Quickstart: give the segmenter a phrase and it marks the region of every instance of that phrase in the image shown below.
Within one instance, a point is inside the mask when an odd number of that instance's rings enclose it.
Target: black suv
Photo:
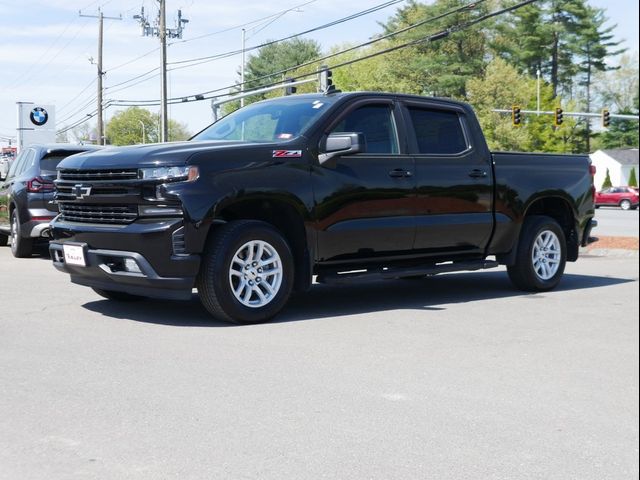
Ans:
[[[12,253],[16,257],[27,257],[31,255],[35,240],[49,238],[49,223],[59,212],[54,200],[54,181],[56,174],[56,168],[59,162],[70,155],[100,148],[92,145],[49,144],[51,145],[32,145],[23,149],[11,166],[4,183],[0,184],[0,198],[7,207],[5,216],[0,216],[0,245],[6,245],[10,239]]]

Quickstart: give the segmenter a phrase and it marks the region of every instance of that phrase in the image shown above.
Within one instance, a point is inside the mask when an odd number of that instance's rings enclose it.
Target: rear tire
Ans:
[[[561,279],[566,263],[567,251],[565,235],[559,224],[552,218],[545,216],[532,216],[526,218],[520,234],[515,265],[507,267],[509,278],[517,288],[526,291],[547,291],[555,288]]]
[[[0,246],[4,246],[8,245],[8,236],[0,233]]]
[[[252,324],[265,322],[273,318],[285,305],[290,297],[294,281],[293,257],[289,246],[281,233],[268,223],[249,220],[229,222],[218,228],[208,240],[196,284],[200,300],[209,313],[217,319],[238,324]]]
[[[146,297],[131,294],[124,292],[108,290],[100,289],[91,287],[93,291],[104,298],[110,300],[124,302],[129,302],[141,300]]]
[[[619,205],[622,210],[629,210],[631,207],[631,203],[628,199],[624,199],[620,201]]]
[[[22,237],[21,233],[20,218],[15,208],[11,213],[10,217],[11,233],[11,251],[14,257],[19,258],[24,258],[32,256],[33,246],[33,239]]]

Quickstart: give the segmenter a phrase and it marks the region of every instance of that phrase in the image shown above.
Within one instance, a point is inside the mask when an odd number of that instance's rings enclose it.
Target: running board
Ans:
[[[360,281],[391,279],[402,277],[414,277],[432,275],[443,273],[461,271],[472,271],[499,267],[499,262],[492,260],[481,260],[477,261],[465,261],[439,264],[421,265],[402,268],[398,267],[392,267],[376,270],[363,270],[344,272],[340,273],[338,272],[322,273],[317,276],[317,283],[334,284],[345,284]]]

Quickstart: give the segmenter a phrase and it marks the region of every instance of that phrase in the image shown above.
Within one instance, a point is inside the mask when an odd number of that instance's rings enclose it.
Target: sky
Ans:
[[[123,17],[119,20],[105,19],[103,60],[105,100],[151,100],[160,98],[160,78],[156,71],[135,79],[160,65],[159,38],[141,36],[139,22],[133,18],[144,6],[146,15],[152,20],[157,12],[157,0],[34,0],[28,1],[0,0],[0,17],[3,25],[0,31],[0,145],[7,145],[5,137],[15,137],[17,117],[16,102],[32,102],[43,105],[55,105],[58,128],[84,118],[96,109],[96,98],[98,19],[79,15],[97,15],[99,7],[106,17]],[[381,4],[384,0],[286,0],[273,3],[262,0],[167,0],[167,27],[174,28],[178,9],[187,22],[181,39],[168,40],[168,97],[183,97],[234,85],[241,62],[241,55],[198,64],[174,63],[241,49],[243,27],[246,48],[312,28]],[[360,43],[381,32],[380,22],[384,22],[407,2],[399,2],[371,14],[304,36],[319,42],[323,50],[344,43]],[[590,4],[605,9],[611,24],[617,24],[614,34],[630,52],[638,52],[638,0],[590,0]],[[185,124],[193,134],[212,122],[210,100],[172,105],[168,108],[170,118]],[[105,112],[106,121],[120,108],[111,106]],[[149,107],[157,112],[160,107]]]

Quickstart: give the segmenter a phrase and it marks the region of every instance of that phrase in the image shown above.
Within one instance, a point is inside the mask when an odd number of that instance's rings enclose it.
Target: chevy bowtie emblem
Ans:
[[[84,186],[81,184],[76,184],[72,189],[72,191],[76,197],[76,199],[81,199],[91,194],[91,186]]]

